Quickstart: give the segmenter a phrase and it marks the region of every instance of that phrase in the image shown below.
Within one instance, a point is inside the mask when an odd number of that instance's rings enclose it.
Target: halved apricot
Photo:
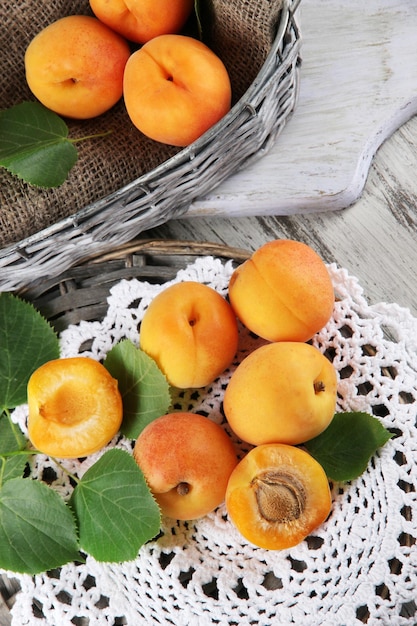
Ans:
[[[37,369],[30,378],[28,384],[28,434],[31,442],[35,448],[46,454],[60,458],[75,458],[85,456],[97,451],[109,442],[119,430],[123,415],[122,399],[118,387],[118,382],[110,374],[102,364],[88,357],[74,357],[49,361]]]
[[[321,465],[310,455],[300,448],[285,444],[265,444],[253,448],[239,463],[233,471],[229,479],[225,499],[226,507],[231,521],[247,540],[258,547],[274,550],[290,548],[301,542],[328,517],[331,509],[331,495],[327,477]]]

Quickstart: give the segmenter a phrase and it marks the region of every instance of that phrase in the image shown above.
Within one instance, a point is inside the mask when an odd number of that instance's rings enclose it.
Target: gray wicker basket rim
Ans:
[[[280,14],[280,19],[272,47],[264,64],[253,83],[225,117],[196,141],[151,171],[104,198],[89,205],[72,215],[18,242],[0,250],[0,291],[13,291],[42,276],[57,274],[82,259],[129,241],[144,231],[183,215],[196,198],[211,190],[234,172],[265,154],[273,144],[294,111],[298,97],[301,36],[295,15],[301,0],[284,0]]]

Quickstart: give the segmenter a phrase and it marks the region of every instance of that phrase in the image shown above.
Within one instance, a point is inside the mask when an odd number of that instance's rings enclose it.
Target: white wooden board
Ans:
[[[296,111],[269,153],[248,167],[233,175],[210,193],[194,202],[186,216],[217,216],[285,215],[345,208],[355,202],[362,192],[373,156],[383,141],[417,112],[417,0],[301,0],[299,11],[302,39],[302,62],[299,99]]]

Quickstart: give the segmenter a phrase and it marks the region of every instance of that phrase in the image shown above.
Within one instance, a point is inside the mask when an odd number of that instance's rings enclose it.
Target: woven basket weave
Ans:
[[[185,213],[196,198],[210,191],[235,171],[267,152],[285,125],[295,108],[298,94],[301,37],[296,17],[299,0],[284,0],[280,6],[278,21],[274,28],[274,38],[265,62],[247,90],[239,98],[225,117],[198,140],[134,180],[64,218],[54,221],[51,225],[0,249],[0,290],[15,290],[40,277],[56,275],[83,258],[102,252],[129,241],[145,230],[162,224]]]

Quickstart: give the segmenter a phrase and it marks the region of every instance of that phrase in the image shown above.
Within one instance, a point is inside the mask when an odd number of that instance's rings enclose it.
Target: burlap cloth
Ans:
[[[109,112],[93,120],[80,122],[67,120],[71,139],[110,130],[111,134],[105,138],[90,140],[77,144],[79,158],[65,183],[58,188],[47,190],[31,187],[0,167],[0,249],[19,241],[71,215],[147,173],[177,153],[181,149],[156,143],[146,138],[130,123],[122,100]],[[231,77],[234,104],[241,97],[254,80],[266,59],[275,35],[282,0],[209,0],[201,2],[205,41],[223,60]],[[34,2],[30,0],[1,0],[0,63],[1,71],[0,110],[33,98],[26,84],[24,69],[24,52],[32,37],[48,24],[68,14],[91,14],[88,1],[76,0],[70,3],[64,0]]]

